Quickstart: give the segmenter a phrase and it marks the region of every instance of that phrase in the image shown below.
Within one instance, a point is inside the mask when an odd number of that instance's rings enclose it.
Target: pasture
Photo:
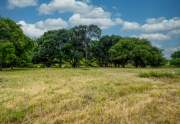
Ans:
[[[0,72],[0,124],[151,124],[178,124],[180,121],[180,69],[176,68],[163,68],[155,69],[149,68],[145,69],[125,68],[126,69],[118,68],[82,68],[76,69],[64,68],[60,69],[56,68],[44,68],[40,69],[25,69],[5,70]]]

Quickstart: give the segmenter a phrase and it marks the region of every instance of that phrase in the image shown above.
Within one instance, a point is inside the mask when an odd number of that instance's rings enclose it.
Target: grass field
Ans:
[[[180,123],[180,69],[129,69],[91,68],[69,69],[56,69],[50,68],[48,69],[25,69],[9,71],[4,71],[0,72],[0,124],[176,124]]]

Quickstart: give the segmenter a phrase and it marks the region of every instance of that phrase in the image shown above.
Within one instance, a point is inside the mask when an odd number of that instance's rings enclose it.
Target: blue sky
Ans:
[[[173,51],[180,50],[180,0],[0,0],[0,15],[11,18],[17,22],[17,23],[22,25],[22,28],[25,34],[31,37],[38,37],[42,35],[45,31],[63,28],[68,28],[72,27],[76,25],[85,24],[95,24],[102,28],[104,34],[115,34],[123,36],[127,36],[145,38],[151,40],[152,44],[164,49],[164,53],[168,57]]]

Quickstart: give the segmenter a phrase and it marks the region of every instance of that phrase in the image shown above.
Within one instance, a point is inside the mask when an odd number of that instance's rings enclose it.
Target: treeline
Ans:
[[[78,26],[71,29],[64,29],[53,31],[49,31],[45,33],[42,37],[37,40],[37,47],[34,54],[33,63],[42,63],[48,67],[58,63],[60,67],[67,62],[73,66],[71,67],[78,67],[81,65],[89,66],[93,66],[97,65],[103,67],[110,67],[114,66],[119,67],[124,67],[128,64],[136,65],[134,66],[138,67],[155,66],[159,66],[164,64],[164,59],[161,50],[151,45],[150,42],[144,39],[130,38],[123,38],[119,36],[105,36],[101,37],[101,29],[94,25],[87,26],[83,24],[82,26]]]
[[[147,67],[145,66],[157,67],[165,64],[166,62],[160,49],[151,45],[149,41],[145,39],[132,38],[126,37],[126,38],[119,36],[114,35],[110,36],[101,36],[101,30],[98,26],[94,25],[82,25],[74,27],[70,29],[64,29],[49,31],[39,38],[35,40],[33,40],[24,35],[19,25],[10,19],[0,17],[0,68],[13,67],[26,67],[33,66],[33,64],[39,64],[43,65],[47,67],[56,66],[60,67],[65,66],[70,66],[74,67],[87,66],[113,67],[124,67],[129,64],[129,65],[133,65],[136,67]],[[171,61],[171,64],[179,62],[179,58],[175,54],[175,59]]]

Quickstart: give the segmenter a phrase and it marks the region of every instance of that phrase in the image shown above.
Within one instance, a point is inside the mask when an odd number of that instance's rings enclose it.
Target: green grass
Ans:
[[[141,75],[138,76],[148,78],[152,77],[157,78],[173,78],[177,75],[175,73],[163,72],[158,72],[153,71],[149,72],[145,72],[139,74]]]
[[[169,71],[165,71],[161,70],[163,71],[156,71],[142,72],[138,75],[141,77],[146,78],[176,78],[180,76],[180,71],[178,70],[176,70],[172,71],[174,70]]]
[[[45,68],[43,69],[17,69],[12,71],[8,70],[0,72],[0,124],[120,124],[118,123],[127,124],[127,123],[138,124],[150,123],[157,124],[177,124],[180,120],[180,73],[180,69],[171,68],[147,69],[140,69],[128,68],[124,69],[118,68],[93,68],[67,69]]]

